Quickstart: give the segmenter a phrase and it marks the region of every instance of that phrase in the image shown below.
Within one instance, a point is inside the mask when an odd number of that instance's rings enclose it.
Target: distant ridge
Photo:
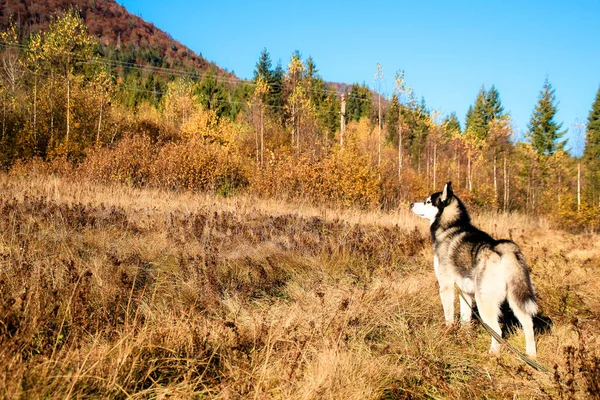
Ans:
[[[52,16],[58,14],[72,7],[79,10],[88,28],[89,33],[97,38],[102,46],[111,46],[118,50],[123,50],[129,47],[138,50],[147,50],[148,57],[137,56],[136,63],[152,65],[158,67],[191,69],[201,72],[214,68],[218,75],[235,79],[235,75],[208,61],[174,39],[167,33],[161,30],[154,25],[133,14],[113,0],[0,0],[0,29],[5,30],[9,25],[11,17],[19,26],[24,36],[47,28]]]

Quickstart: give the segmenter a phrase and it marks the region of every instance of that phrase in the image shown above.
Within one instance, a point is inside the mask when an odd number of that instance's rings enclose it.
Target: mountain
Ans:
[[[183,68],[187,70],[203,71],[214,69],[218,75],[235,78],[233,74],[208,61],[174,39],[167,33],[139,17],[128,12],[125,7],[118,4],[113,0],[0,0],[0,29],[5,30],[9,25],[11,19],[17,23],[25,37],[29,34],[34,33],[47,28],[53,16],[73,7],[79,11],[87,26],[90,34],[98,38],[100,44],[104,49],[109,47],[118,51],[130,53],[128,61],[163,68]]]

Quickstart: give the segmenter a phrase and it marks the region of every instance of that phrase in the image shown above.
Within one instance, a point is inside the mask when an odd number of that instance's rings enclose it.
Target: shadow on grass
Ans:
[[[505,338],[515,333],[517,330],[522,328],[520,323],[509,306],[507,301],[504,301],[501,306],[501,313],[499,321],[502,327],[502,333]],[[540,312],[534,316],[533,322],[534,324],[534,333],[537,335],[542,335],[550,332],[552,327],[554,324],[550,317]]]

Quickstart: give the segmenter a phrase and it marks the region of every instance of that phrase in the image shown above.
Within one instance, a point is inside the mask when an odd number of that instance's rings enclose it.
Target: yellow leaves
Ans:
[[[375,81],[379,81],[383,80],[384,73],[383,68],[380,63],[377,63],[377,71],[374,76]]]
[[[193,94],[193,83],[188,79],[178,78],[168,84],[167,89],[167,93],[163,99],[163,112],[168,121],[178,125],[185,123],[194,113],[199,107],[195,97]]]
[[[65,68],[67,73],[72,67],[72,63],[76,60],[81,61],[89,59],[92,55],[94,39],[88,35],[87,28],[82,18],[77,15],[76,11],[69,9],[63,16],[54,18],[51,22],[47,31],[30,46],[31,50],[39,50],[39,57],[44,60],[56,65],[59,65]]]
[[[255,101],[264,102],[265,98],[270,92],[270,88],[267,81],[262,77],[260,77],[257,81],[255,86],[254,93],[253,98],[254,96]]]
[[[293,54],[293,55],[288,65],[288,69],[286,74],[286,78],[290,83],[292,87],[295,87],[302,78],[305,70],[306,69],[304,64],[297,54]]]
[[[218,118],[215,112],[210,110],[196,110],[192,115],[181,127],[181,134],[186,139],[202,139],[209,142],[216,142],[223,145],[231,143],[232,139],[228,124],[228,122],[224,121],[220,124],[219,123]]]
[[[0,41],[4,43],[1,44],[10,46],[19,44],[19,32],[17,27],[11,17],[10,26],[4,31],[0,31]]]
[[[376,171],[369,167],[370,163],[367,156],[346,148],[342,151],[335,150],[326,156],[316,159],[306,154],[288,154],[278,157],[273,156],[266,170],[260,170],[251,183],[252,188],[260,195],[269,196],[284,196],[304,198],[321,203],[342,204],[347,206],[354,205],[368,207],[376,205],[381,198],[382,190],[381,182]]]

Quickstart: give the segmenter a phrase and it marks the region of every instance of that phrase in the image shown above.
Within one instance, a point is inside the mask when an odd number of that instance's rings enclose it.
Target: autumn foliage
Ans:
[[[13,24],[2,33],[3,72],[0,76],[0,99],[2,106],[0,162],[6,169],[40,159],[49,162],[59,159],[71,165],[72,174],[97,182],[117,182],[136,187],[150,186],[175,190],[185,189],[230,195],[245,192],[268,198],[302,199],[310,202],[375,209],[395,209],[439,189],[444,182],[452,180],[460,195],[472,208],[524,212],[531,215],[546,215],[565,228],[596,230],[599,219],[597,174],[593,174],[596,156],[587,151],[585,160],[577,159],[564,151],[562,143],[539,150],[532,142],[516,142],[510,118],[504,112],[497,89],[481,90],[467,116],[466,126],[462,129],[455,115],[443,116],[416,100],[402,73],[397,74],[394,95],[389,101],[363,85],[354,84],[346,95],[346,113],[341,115],[341,102],[334,85],[327,85],[319,75],[314,60],[295,52],[285,70],[280,64],[273,68],[267,50],[263,50],[252,82],[235,83],[215,69],[200,74],[179,69],[146,69],[139,63],[121,64],[112,62],[123,54],[115,43],[100,43],[80,17],[93,12],[71,8],[54,15],[40,31],[28,35]],[[547,81],[536,118],[552,121],[554,93]],[[94,10],[105,7],[104,2],[96,2]],[[535,140],[545,140],[541,129]],[[380,66],[378,76],[382,79],[384,71]],[[165,53],[156,56],[166,61]]]

